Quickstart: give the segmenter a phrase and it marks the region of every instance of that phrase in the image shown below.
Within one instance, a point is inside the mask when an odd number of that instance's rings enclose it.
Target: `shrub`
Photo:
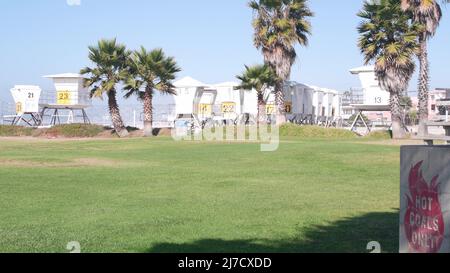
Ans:
[[[377,140],[387,140],[392,139],[392,132],[389,130],[385,130],[381,131],[374,131],[365,136],[365,138],[366,138]]]
[[[313,138],[327,138],[344,139],[348,139],[357,138],[358,136],[354,133],[348,130],[342,129],[331,128],[327,128],[316,126],[303,126],[292,124],[285,124],[280,127],[280,136],[290,137]]]
[[[94,137],[98,135],[104,131],[104,127],[97,125],[75,124],[69,124],[65,125],[58,125],[48,129],[43,134],[57,137],[56,136],[68,137],[69,138],[74,137],[83,138]]]
[[[31,136],[32,134],[33,129],[31,128],[19,126],[1,125],[0,126],[0,136],[7,137],[27,136]]]
[[[292,124],[284,124],[279,128],[280,137],[285,137],[306,138],[311,139],[315,138],[320,139],[354,139],[359,137],[355,133],[348,130],[343,129],[327,128],[316,126],[303,126]],[[226,128],[230,128],[234,129],[234,125],[230,127],[217,127],[208,129],[214,134],[217,130],[223,130],[223,135],[226,136]],[[247,126],[245,134],[246,138],[250,135],[249,129]],[[233,136],[237,137],[236,130]]]

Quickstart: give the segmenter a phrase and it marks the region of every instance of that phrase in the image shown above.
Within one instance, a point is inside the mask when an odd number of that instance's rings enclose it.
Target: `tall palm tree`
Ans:
[[[236,76],[242,83],[234,89],[238,90],[256,90],[257,94],[257,100],[258,104],[257,108],[257,124],[259,125],[261,121],[267,121],[265,113],[266,103],[264,97],[264,92],[270,88],[274,87],[277,81],[277,77],[271,68],[267,65],[257,65],[249,67],[245,65],[245,71],[240,75]]]
[[[419,99],[419,135],[423,136],[427,134],[427,129],[426,122],[428,121],[429,85],[429,66],[427,45],[427,41],[434,36],[439,25],[442,15],[441,7],[438,0],[402,0],[401,3],[403,11],[410,11],[413,15],[413,21],[424,26],[422,30],[419,34],[420,51],[417,53],[420,62],[419,83],[418,89],[419,93],[418,97]],[[446,2],[450,2],[450,0],[442,0],[442,3]]]
[[[124,88],[127,92],[125,95],[126,99],[134,94],[143,102],[144,116],[144,136],[149,137],[153,135],[153,106],[152,102],[155,89],[156,90],[168,94],[176,94],[172,81],[175,79],[176,73],[181,71],[173,57],[166,57],[162,49],[156,49],[149,52],[143,47],[138,51],[135,51],[129,60],[129,66]]]
[[[253,24],[255,33],[254,36],[254,43],[256,47],[262,51],[265,61],[275,72],[279,79],[276,84],[275,89],[275,93],[277,108],[277,125],[286,121],[283,89],[284,81],[288,80],[290,76],[292,66],[296,59],[297,55],[295,49],[296,43],[304,46],[308,46],[308,37],[311,33],[311,25],[309,21],[310,17],[314,16],[313,12],[308,8],[307,0],[253,0],[248,4],[254,11],[254,17]]]
[[[387,0],[371,1],[367,0],[364,4],[363,10],[357,15],[363,19],[358,28],[360,35],[359,46],[365,58],[366,65],[374,60],[376,76],[379,80],[381,86],[390,93],[390,104],[393,124],[392,126],[394,138],[402,138],[406,134],[401,114],[400,101],[401,97],[407,89],[410,80],[414,72],[415,68],[414,58],[419,49],[417,34],[421,27],[417,24],[412,23],[411,15],[402,11],[400,3],[401,0]]]
[[[127,59],[131,53],[127,50],[125,46],[117,43],[116,39],[110,40],[100,40],[97,46],[89,46],[89,58],[95,65],[95,67],[87,67],[81,70],[81,74],[86,76],[84,83],[85,87],[89,87],[91,92],[91,97],[95,97],[102,98],[105,93],[108,98],[108,105],[112,123],[117,134],[121,137],[125,137],[129,135],[121,117],[116,97],[116,85],[123,79],[125,70],[127,66]]]

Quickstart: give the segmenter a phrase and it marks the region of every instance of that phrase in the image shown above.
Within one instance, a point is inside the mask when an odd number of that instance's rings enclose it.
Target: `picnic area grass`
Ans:
[[[334,140],[292,139],[282,142],[278,151],[263,154],[258,143],[214,143],[176,142],[169,138],[150,139],[68,140],[0,139],[0,252],[68,252],[65,247],[69,241],[80,241],[82,252],[239,252],[367,252],[366,247],[369,241],[379,241],[384,252],[398,252],[399,160],[399,147],[392,145],[375,145],[356,140]]]

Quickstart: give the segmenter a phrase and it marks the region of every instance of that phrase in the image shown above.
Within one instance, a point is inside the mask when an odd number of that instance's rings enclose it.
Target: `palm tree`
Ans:
[[[297,55],[295,49],[297,43],[303,46],[308,46],[308,37],[311,33],[311,25],[308,19],[314,15],[307,5],[307,0],[253,0],[248,4],[254,11],[254,17],[253,24],[255,33],[254,36],[254,43],[257,48],[261,50],[265,61],[275,72],[279,80],[277,82],[275,86],[275,93],[277,108],[277,125],[286,121],[283,89],[284,81],[288,80],[290,76],[292,66],[296,59]]]
[[[115,130],[120,137],[125,137],[129,135],[127,130],[124,125],[120,113],[116,97],[116,86],[123,78],[128,57],[131,53],[127,50],[125,46],[117,43],[116,39],[110,40],[100,40],[97,46],[89,46],[89,59],[96,65],[93,68],[87,67],[81,70],[81,74],[86,76],[84,83],[85,87],[89,87],[91,92],[91,97],[95,97],[102,98],[105,93],[108,97],[108,103],[111,119]]]
[[[245,71],[240,75],[236,76],[242,83],[234,89],[238,90],[256,90],[257,94],[258,109],[257,110],[257,124],[259,125],[261,121],[267,121],[265,114],[266,103],[264,97],[264,91],[270,88],[275,86],[277,79],[275,74],[271,68],[267,65],[256,65],[251,67],[245,66]]]
[[[129,60],[129,66],[124,88],[127,92],[125,95],[126,99],[134,94],[143,102],[144,114],[144,136],[148,137],[153,135],[153,129],[152,125],[153,121],[153,103],[152,105],[153,95],[155,90],[168,94],[177,94],[172,83],[175,78],[176,73],[181,71],[172,57],[166,57],[162,49],[156,49],[150,52],[148,52],[143,46],[139,51],[135,51]]]
[[[403,11],[410,11],[413,15],[413,21],[424,26],[419,34],[420,51],[417,53],[420,62],[419,83],[419,96],[418,94],[419,102],[419,135],[423,136],[427,134],[427,128],[426,123],[428,120],[429,86],[429,66],[427,45],[427,41],[434,36],[439,25],[442,15],[441,8],[437,0],[402,0],[401,3]],[[442,0],[442,3],[450,2],[450,0]]]
[[[365,64],[375,61],[375,71],[382,87],[390,93],[390,104],[393,124],[392,129],[394,138],[401,138],[405,136],[405,129],[402,119],[400,104],[400,100],[407,88],[415,69],[414,57],[417,53],[419,49],[417,34],[421,29],[419,25],[411,22],[411,15],[402,11],[400,3],[401,0],[381,0],[377,2],[373,1],[366,1],[362,11],[357,15],[364,19],[359,26],[358,30],[361,36],[359,40],[359,46],[365,58]]]

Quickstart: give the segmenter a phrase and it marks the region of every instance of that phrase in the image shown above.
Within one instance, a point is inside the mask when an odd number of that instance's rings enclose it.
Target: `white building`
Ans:
[[[439,105],[442,100],[449,100],[450,96],[450,89],[446,88],[437,88],[439,89],[430,90],[429,95],[429,107],[428,105],[429,119],[432,120],[437,120],[445,118],[445,107],[440,107]],[[413,96],[412,98],[411,96],[413,110],[414,109],[418,111],[419,107],[419,100],[417,96]]]
[[[51,91],[42,91],[39,86],[27,86],[19,85],[10,90],[15,103],[16,115],[10,115],[6,116],[7,120],[12,118],[11,124],[18,125],[22,120],[26,125],[35,126],[54,125],[64,123],[74,123],[78,116],[74,114],[75,111],[80,112],[84,123],[90,123],[89,119],[85,111],[91,104],[90,94],[88,89],[83,84],[83,76],[76,73],[66,73],[46,76],[43,78],[52,79],[55,89]],[[30,118],[26,119],[22,116],[29,114]],[[46,120],[50,122],[47,125]]]
[[[53,82],[55,88],[54,92],[57,93],[49,92],[47,93],[45,98],[49,104],[65,105],[70,106],[91,106],[91,101],[89,89],[84,86],[83,81],[84,77],[77,73],[63,73],[65,74],[60,74],[44,76],[44,78],[51,79]]]
[[[350,70],[350,73],[359,77],[361,84],[361,93],[357,94],[353,94],[353,99],[351,99],[350,104],[343,106],[344,117],[350,118],[350,114],[357,114],[366,116],[374,125],[378,125],[385,126],[391,120],[390,109],[390,94],[381,87],[375,72],[375,66],[364,66],[356,68]]]
[[[287,107],[287,117],[291,120],[295,120],[309,118],[314,123],[328,121],[332,121],[340,116],[340,99],[338,91],[330,89],[294,82],[287,82],[284,88],[284,94]]]
[[[184,77],[186,78],[181,79],[174,84],[176,88],[177,94],[174,98],[175,106],[175,111],[176,115],[190,115],[194,114],[194,101],[198,93],[203,91],[207,85],[201,82],[189,77]]]
[[[365,105],[380,106],[384,106],[389,105],[390,98],[390,94],[385,90],[381,89],[378,79],[375,74],[375,66],[364,66],[360,67],[349,70],[354,75],[359,76],[363,93],[363,104]]]
[[[44,78],[51,79],[53,82],[55,89],[50,92],[45,92],[44,96],[41,101],[40,107],[42,108],[41,113],[42,122],[41,126],[45,124],[46,118],[49,122],[47,124],[51,126],[63,123],[71,124],[72,123],[76,123],[81,121],[86,124],[91,123],[85,109],[90,107],[92,102],[88,88],[84,86],[84,77],[77,73],[63,73],[65,74],[60,74],[44,76]],[[82,118],[77,120],[78,117]]]
[[[206,84],[190,77],[186,77],[179,80],[174,83],[177,94],[176,96],[163,96],[155,97],[154,102],[156,112],[165,112],[169,111],[170,122],[167,124],[173,124],[178,120],[188,120],[194,117],[200,122],[209,119],[215,122],[231,121],[236,122],[242,122],[255,117],[257,113],[257,95],[255,90],[236,90],[237,82],[227,82],[216,84]],[[340,116],[340,100],[338,92],[334,90],[302,84],[291,81],[286,83],[284,89],[287,113],[288,119],[294,122],[299,122],[303,123],[307,120],[312,123],[326,120],[331,121]],[[275,96],[269,89],[265,94],[265,98],[267,106],[267,112],[269,115],[275,112]],[[163,124],[164,120],[157,120],[156,123]],[[164,102],[160,101],[164,98]]]

